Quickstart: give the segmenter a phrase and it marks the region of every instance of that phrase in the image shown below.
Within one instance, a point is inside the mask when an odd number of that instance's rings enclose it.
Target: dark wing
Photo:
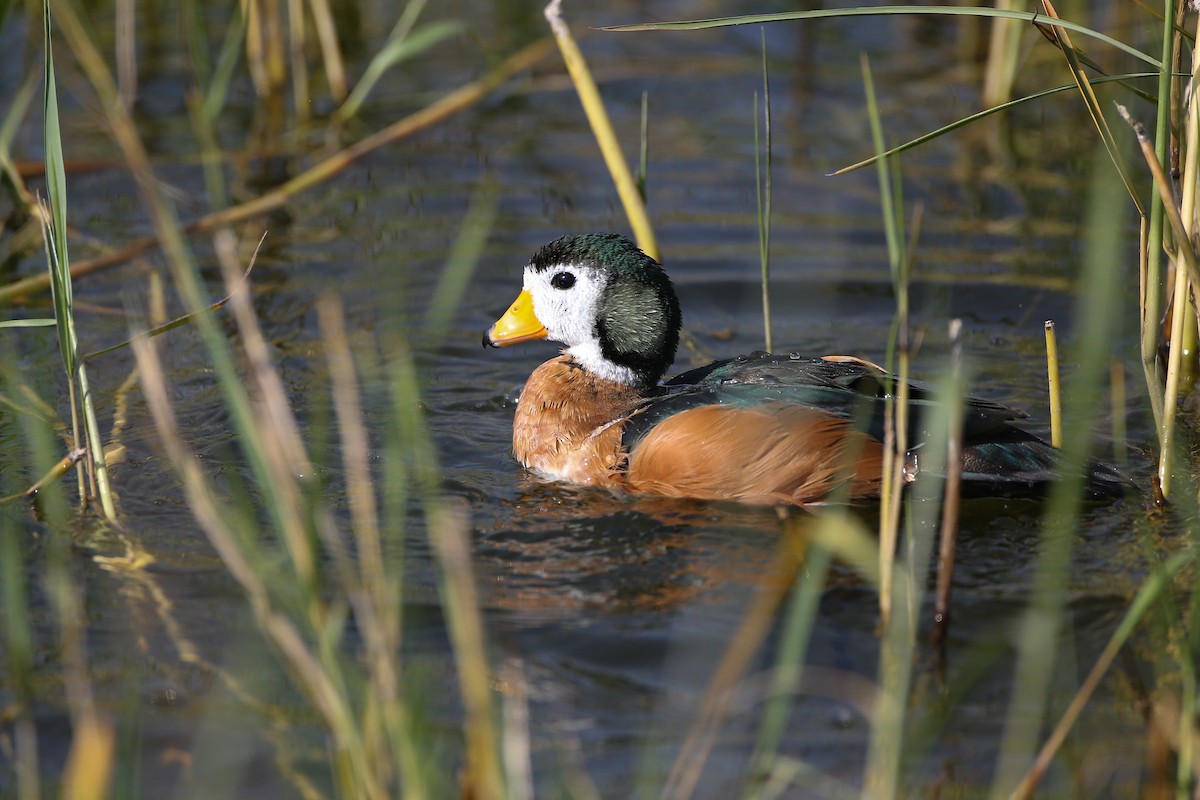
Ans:
[[[716,362],[681,374],[663,384],[661,394],[649,400],[638,415],[626,425],[625,443],[631,447],[655,424],[680,411],[711,404],[732,404],[743,407],[774,403],[785,403],[810,407],[839,417],[854,419],[859,429],[880,440],[883,436],[886,401],[893,382],[889,375],[857,359],[806,358],[757,352],[749,355]],[[1008,421],[1027,417],[1023,412],[986,400],[968,397],[963,432],[970,439],[1009,427]],[[928,435],[922,424],[923,411],[933,406],[931,387],[919,382],[910,382],[910,441],[920,441]]]

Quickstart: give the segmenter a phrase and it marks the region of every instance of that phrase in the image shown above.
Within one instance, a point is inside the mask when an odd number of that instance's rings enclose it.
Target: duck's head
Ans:
[[[679,304],[670,281],[660,265],[623,236],[616,234],[566,235],[542,247],[525,267],[523,290],[505,314],[483,336],[485,346],[499,347],[543,337],[566,345],[567,353],[584,368],[603,378],[630,385],[651,386],[661,378],[674,360],[681,322]]]

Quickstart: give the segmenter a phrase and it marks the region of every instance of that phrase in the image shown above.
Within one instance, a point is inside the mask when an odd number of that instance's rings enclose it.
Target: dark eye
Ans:
[[[550,283],[554,288],[562,290],[570,289],[576,282],[576,278],[574,274],[567,272],[558,272],[551,278]]]

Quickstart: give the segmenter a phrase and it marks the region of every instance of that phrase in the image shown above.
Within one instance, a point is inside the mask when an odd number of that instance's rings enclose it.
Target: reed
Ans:
[[[42,215],[59,350],[68,382],[74,449],[78,450],[86,441],[87,461],[81,461],[78,481],[81,500],[91,497],[97,498],[108,521],[116,520],[116,511],[110,486],[95,408],[86,368],[80,357],[73,310],[73,296],[67,235],[67,195],[62,140],[58,117],[58,103],[55,79],[49,6],[44,9],[43,24],[45,47],[44,134],[47,185],[49,194],[48,207]],[[80,425],[80,414],[82,418],[82,435]],[[85,486],[85,463],[87,482]]]
[[[1045,333],[1047,360],[1047,381],[1049,397],[1049,411],[1051,427],[1051,444],[1056,447],[1061,448],[1063,444],[1062,419],[1062,400],[1060,368],[1056,327],[1053,320],[1047,320],[1044,325]]]

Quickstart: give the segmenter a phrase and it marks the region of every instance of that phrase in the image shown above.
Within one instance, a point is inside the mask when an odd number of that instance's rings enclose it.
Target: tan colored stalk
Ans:
[[[23,491],[7,497],[0,498],[0,505],[10,502],[19,498],[28,498],[33,496],[44,486],[53,481],[57,481],[79,462],[87,452],[85,448],[80,447],[72,450],[52,467],[48,472]]]
[[[984,106],[995,106],[1010,100],[1019,58],[1021,40],[1025,27],[1008,20],[997,19],[992,21],[982,96]],[[996,8],[1007,10],[1022,10],[1026,4],[1021,0],[997,0]]]
[[[1183,251],[1185,260],[1191,255],[1191,265],[1195,266],[1198,179],[1197,168],[1200,164],[1200,86],[1196,86],[1200,78],[1200,37],[1195,43],[1192,57],[1193,71],[1183,106],[1187,111],[1185,130],[1185,152],[1181,166],[1183,180],[1180,196],[1181,216],[1186,238],[1177,244],[1177,250]],[[1191,323],[1185,327],[1186,335],[1194,337],[1196,328],[1195,307],[1186,303],[1189,298],[1194,301],[1200,282],[1197,278],[1198,271],[1192,268],[1187,276],[1185,296],[1181,302],[1183,306],[1181,316]],[[1165,393],[1164,406],[1173,410],[1177,404],[1178,384],[1173,390]],[[1176,350],[1180,351],[1180,359],[1185,348],[1183,339],[1172,339],[1172,356]],[[1160,481],[1164,471],[1170,472],[1169,461],[1160,463]],[[1165,485],[1162,492],[1167,497]]]
[[[1194,557],[1186,552],[1175,556],[1158,568],[1142,586],[1127,610],[1125,615],[1045,742],[1027,772],[1011,795],[1009,800],[1024,800],[1031,797],[1097,688],[1145,613],[1158,598],[1166,584],[1183,568],[1191,564]]]
[[[269,82],[265,65],[263,34],[259,0],[239,0],[242,14],[246,21],[245,45],[247,66],[257,93],[261,96],[267,95]]]
[[[292,80],[293,104],[297,119],[302,122],[308,121],[311,102],[308,69],[306,57],[306,39],[304,9],[304,0],[287,0],[288,40]]]
[[[115,42],[118,82],[118,89],[120,101],[127,110],[132,109],[137,98],[138,85],[136,31],[136,0],[116,0],[114,12]]]
[[[1055,324],[1053,320],[1045,320],[1045,329],[1049,405],[1051,428],[1051,444],[1056,448],[1061,448],[1063,444],[1062,405],[1059,356]]]
[[[322,52],[325,74],[331,96],[336,103],[340,104],[345,100],[348,91],[344,65],[333,17],[327,0],[309,0],[313,16],[313,22]]]
[[[1145,216],[1145,212],[1138,192],[1133,188],[1124,159],[1106,118],[1103,114],[1091,83],[1084,71],[1078,52],[1073,45],[1068,31],[1064,28],[1055,28],[1054,33],[1055,40],[1066,60],[1089,113],[1112,162],[1118,173],[1127,192],[1140,215]],[[1048,0],[1041,0],[1045,13],[1053,19],[1060,19],[1053,4]]]
[[[475,588],[465,508],[442,503],[433,514],[430,527],[431,539],[443,572],[443,602],[447,610],[446,618],[458,665],[458,675],[465,712],[464,731],[467,740],[466,775],[468,782],[462,795],[487,800],[500,800],[505,794],[498,743],[500,739],[494,724],[491,682],[484,642],[484,629]]]
[[[639,247],[652,258],[660,259],[659,251],[652,227],[635,179],[623,154],[597,86],[582,54],[561,14],[562,0],[553,0],[545,7],[545,15],[553,32],[568,71],[604,159],[607,168],[613,180]]]

